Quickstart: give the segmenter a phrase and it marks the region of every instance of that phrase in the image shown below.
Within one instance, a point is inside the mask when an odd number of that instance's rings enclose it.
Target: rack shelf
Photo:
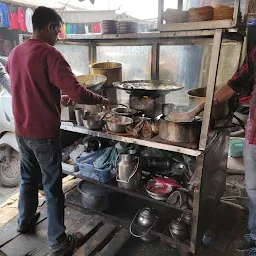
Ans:
[[[145,146],[174,152],[180,153],[196,157],[202,154],[202,151],[201,151],[194,149],[188,148],[172,145],[166,141],[157,142],[149,139],[139,139],[131,137],[126,137],[118,135],[109,134],[101,131],[95,131],[89,130],[84,127],[80,126],[76,126],[72,123],[70,123],[62,122],[61,129],[63,130],[85,134],[97,137],[100,137],[117,141]]]
[[[173,209],[179,211],[187,212],[192,213],[192,210],[182,210],[179,208],[174,207],[165,202],[154,199],[148,196],[146,192],[141,189],[139,190],[126,190],[118,187],[116,183],[112,182],[108,183],[105,184],[85,177],[80,175],[80,173],[78,172],[73,173],[66,171],[63,170],[63,173],[69,175],[85,180],[91,183],[99,185],[115,191],[129,195],[135,197],[145,200],[162,205]]]
[[[73,39],[78,40],[76,39],[93,40],[98,40],[107,39],[111,40],[126,39],[157,39],[161,38],[180,37],[195,37],[210,36],[214,36],[214,30],[198,30],[194,31],[186,31],[166,32],[145,32],[141,33],[121,34],[72,34],[66,35],[66,40]],[[65,38],[64,40],[60,40],[64,42],[65,42]]]

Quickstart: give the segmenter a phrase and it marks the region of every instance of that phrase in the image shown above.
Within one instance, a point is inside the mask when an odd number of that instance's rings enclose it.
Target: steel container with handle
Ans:
[[[118,187],[126,189],[134,189],[138,188],[141,178],[141,171],[139,167],[139,159],[137,156],[130,154],[120,154],[117,159],[116,167],[117,169],[117,175],[116,179],[118,183]]]

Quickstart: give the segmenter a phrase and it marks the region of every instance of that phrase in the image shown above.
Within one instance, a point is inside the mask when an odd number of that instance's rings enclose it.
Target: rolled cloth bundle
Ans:
[[[167,8],[163,15],[163,18],[166,22],[166,24],[173,23],[183,23],[188,21],[188,13],[187,11],[183,11],[175,9]]]
[[[232,19],[233,19],[234,8],[228,6],[222,5],[218,6],[216,6],[214,10],[214,15],[213,19],[215,20]]]
[[[214,9],[213,7],[209,6],[203,6],[205,7],[195,8],[191,8],[188,10],[189,14],[189,21],[192,22],[206,21],[211,20],[213,19]]]

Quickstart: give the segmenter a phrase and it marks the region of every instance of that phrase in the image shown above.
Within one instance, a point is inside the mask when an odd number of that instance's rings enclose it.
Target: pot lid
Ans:
[[[186,229],[186,224],[179,219],[174,219],[171,224],[171,228],[177,230],[182,230]]]
[[[199,116],[195,116],[195,118],[191,121],[176,121],[170,120],[168,117],[164,117],[164,120],[170,122],[180,124],[191,124],[193,123],[202,122],[202,118]]]
[[[150,218],[156,218],[157,216],[157,211],[154,209],[149,207],[145,207],[147,208],[144,208],[140,210],[140,215],[145,218],[149,219]]]
[[[78,191],[82,194],[92,196],[101,196],[107,193],[109,193],[109,190],[105,189],[93,184],[91,184],[85,181],[81,181],[78,185]]]

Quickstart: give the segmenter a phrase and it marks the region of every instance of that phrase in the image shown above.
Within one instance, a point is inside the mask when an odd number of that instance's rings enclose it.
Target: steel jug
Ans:
[[[151,234],[149,231],[155,226],[159,219],[158,214],[156,210],[148,207],[141,209],[136,213],[136,214],[133,220],[130,225],[129,229],[131,234],[135,237],[139,238],[146,242],[149,242],[154,240],[155,239],[156,239],[155,235]],[[138,224],[140,228],[135,231],[137,232],[134,232],[134,229],[133,224],[136,223]]]
[[[139,159],[137,156],[130,154],[119,154],[117,160],[116,165],[117,171],[117,175],[116,179],[118,183],[118,187],[126,189],[134,189],[138,188],[141,178],[141,171],[139,167]]]

